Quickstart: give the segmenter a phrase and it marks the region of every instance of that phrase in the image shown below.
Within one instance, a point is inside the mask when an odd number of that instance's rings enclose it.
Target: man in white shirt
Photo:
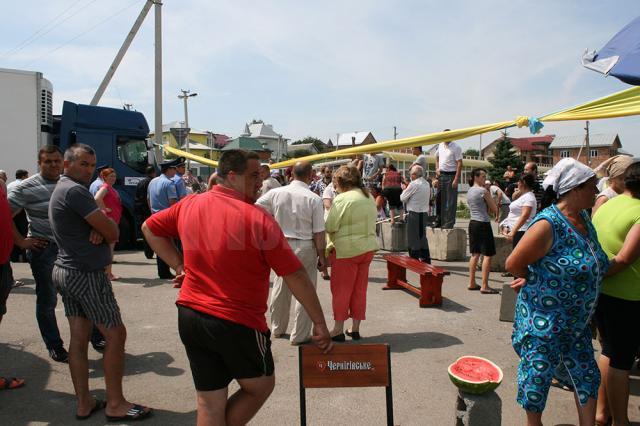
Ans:
[[[454,227],[456,218],[457,201],[458,193],[458,186],[461,174],[462,166],[462,148],[456,143],[451,141],[447,141],[439,144],[438,150],[436,154],[436,177],[439,183],[439,193],[441,209],[440,216],[440,227],[444,229],[450,229]],[[449,131],[448,128],[443,131]]]
[[[312,169],[311,164],[307,162],[297,162],[293,169],[293,180],[289,185],[273,189],[259,198],[256,203],[275,217],[292,249],[305,268],[315,288],[317,279],[317,269],[323,269],[326,263],[325,254],[325,234],[324,211],[322,201],[319,196],[311,191],[308,186],[311,179]],[[274,283],[270,307],[271,329],[274,337],[280,337],[286,333],[288,327],[291,299],[292,294],[281,277],[277,277]],[[291,345],[299,345],[309,342],[313,323],[301,304],[296,301],[294,322],[290,337]]]
[[[408,214],[407,219],[407,228],[409,251],[409,256],[426,263],[431,263],[429,248],[426,236],[427,216],[431,191],[430,184],[424,177],[424,172],[421,166],[415,164],[410,170],[411,181],[399,198],[405,203]]]
[[[260,165],[260,176],[263,182],[261,187],[260,194],[262,196],[268,193],[271,189],[277,188],[281,186],[277,180],[271,176],[270,169],[268,165]]]

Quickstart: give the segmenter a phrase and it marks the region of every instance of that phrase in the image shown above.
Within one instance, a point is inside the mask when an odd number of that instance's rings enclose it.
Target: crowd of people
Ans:
[[[158,277],[172,280],[178,288],[178,331],[188,357],[197,396],[198,423],[247,423],[267,400],[275,385],[271,338],[288,338],[292,345],[312,343],[329,352],[334,342],[362,339],[362,325],[366,315],[369,268],[378,246],[375,226],[381,221],[406,222],[409,256],[425,263],[432,263],[426,231],[435,208],[438,226],[446,229],[454,226],[462,162],[461,151],[454,141],[439,145],[434,178],[427,176],[427,162],[419,147],[407,180],[378,153],[367,154],[335,169],[326,165],[316,172],[309,162],[299,161],[282,175],[261,164],[257,154],[242,150],[226,150],[206,189],[186,170],[183,157],[161,163],[159,176],[151,166],[136,187],[136,218],[142,223],[147,258],[156,257]],[[625,156],[614,157],[595,171],[573,159],[563,159],[542,178],[534,163],[527,163],[521,176],[507,169],[509,187],[487,180],[487,169],[471,170],[467,200],[471,215],[468,227],[470,259],[468,289],[485,294],[499,293],[488,285],[491,257],[496,254],[492,221],[514,247],[506,262],[517,296],[512,344],[519,357],[517,402],[525,409],[529,425],[540,425],[549,387],[555,382],[575,392],[580,424],[628,424],[629,372],[639,351],[640,337],[633,326],[640,298],[640,164]],[[68,362],[77,400],[76,417],[82,420],[103,409],[109,420],[119,421],[147,419],[152,409],[126,400],[122,386],[126,332],[111,282],[119,279],[112,271],[114,244],[118,241],[122,204],[114,185],[117,178],[114,168],[98,167],[98,178],[92,182],[97,160],[93,149],[78,143],[63,153],[55,146],[44,146],[38,153],[39,172],[30,177],[22,171],[8,186],[0,175],[0,320],[6,312],[6,300],[14,282],[9,261],[14,245],[26,251],[36,285],[36,318],[45,345],[53,361]],[[88,391],[88,343],[104,354],[106,401],[97,400]],[[317,273],[330,282],[333,327],[328,327],[316,293]],[[66,351],[54,316],[58,292],[62,297],[71,337]],[[603,353],[594,359],[591,322],[595,322]],[[0,378],[0,388],[17,388],[25,383],[20,378]],[[28,232],[21,232],[13,218],[25,212]],[[240,389],[228,396],[230,381],[237,380]],[[597,172],[606,176],[606,187],[598,188]],[[482,260],[480,285],[475,281],[480,255]],[[296,299],[292,322],[289,317],[293,295]],[[270,292],[270,271],[277,275]]]

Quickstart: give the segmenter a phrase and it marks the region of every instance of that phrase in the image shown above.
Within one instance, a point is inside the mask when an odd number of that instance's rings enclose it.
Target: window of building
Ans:
[[[598,150],[596,149],[591,149],[590,152],[590,156],[593,157],[597,157],[598,155]]]
[[[560,153],[560,157],[563,158],[567,158],[571,155],[569,155],[569,151],[567,150],[562,150]]]

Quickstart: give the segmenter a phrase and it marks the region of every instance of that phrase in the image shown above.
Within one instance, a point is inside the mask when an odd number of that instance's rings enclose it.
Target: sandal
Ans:
[[[95,403],[94,407],[90,410],[89,414],[85,415],[80,415],[76,414],[76,416],[75,416],[77,420],[85,420],[91,417],[94,413],[103,409],[106,407],[106,402],[102,400],[96,398],[97,399],[94,399]]]
[[[354,340],[360,340],[361,338],[361,336],[359,332],[358,331],[354,331],[346,330],[345,332],[346,336],[348,336],[352,338]]]
[[[480,290],[480,293],[483,294],[497,294],[501,293],[499,291],[495,289],[490,288],[487,290]]]
[[[480,290],[481,287],[476,285],[476,286],[472,287],[468,287],[466,288],[470,291],[475,291]]]
[[[25,385],[25,381],[24,379],[12,378],[0,377],[0,390],[7,390],[16,389],[21,387]]]
[[[105,413],[106,418],[108,422],[136,421],[143,420],[147,418],[151,415],[153,411],[147,407],[142,406],[138,404],[134,404],[127,412],[124,416],[110,416]]]

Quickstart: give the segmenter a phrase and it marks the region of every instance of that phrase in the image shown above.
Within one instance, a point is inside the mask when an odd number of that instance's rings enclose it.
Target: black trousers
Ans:
[[[426,236],[427,214],[426,212],[419,213],[421,212],[408,211],[407,224],[409,251],[409,256],[413,258],[418,259],[426,263],[431,263],[430,253],[428,243]]]
[[[173,278],[174,276],[168,264],[166,263],[156,254],[157,268],[159,278],[166,279]],[[182,252],[182,248],[180,240],[173,240],[173,241],[177,248],[179,252]]]

